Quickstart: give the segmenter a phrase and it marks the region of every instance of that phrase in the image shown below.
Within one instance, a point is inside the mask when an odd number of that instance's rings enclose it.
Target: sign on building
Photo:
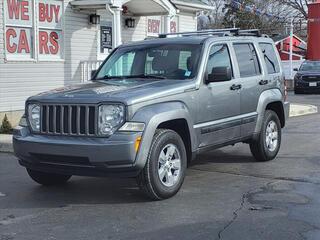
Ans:
[[[101,38],[100,43],[101,49],[101,53],[104,53],[104,49],[112,49],[112,27],[108,26],[101,26],[100,29]]]
[[[61,0],[4,0],[5,4],[5,51],[7,60],[41,60],[62,59],[62,20],[63,4]]]
[[[164,23],[164,17],[159,16],[156,16],[152,17],[148,17],[147,20],[147,36],[157,36],[161,33],[164,32],[164,26],[163,21]],[[170,29],[171,33],[179,32],[178,31],[178,19],[179,18],[175,17],[170,21]]]

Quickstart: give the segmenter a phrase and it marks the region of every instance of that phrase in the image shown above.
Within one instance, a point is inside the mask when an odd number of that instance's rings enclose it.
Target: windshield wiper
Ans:
[[[151,75],[153,74],[148,75],[144,74],[139,74],[141,75],[137,75],[125,76],[128,78],[140,78],[153,79],[151,78],[158,79],[166,79],[166,77],[157,75]]]
[[[113,76],[107,75],[103,77],[99,78],[94,79],[96,80],[102,80],[119,79],[128,79],[137,78],[154,79],[166,79],[165,77],[156,75],[151,75],[142,74],[138,75],[134,75],[120,76]]]

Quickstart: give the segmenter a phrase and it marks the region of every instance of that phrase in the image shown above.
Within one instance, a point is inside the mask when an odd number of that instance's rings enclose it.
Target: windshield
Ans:
[[[124,78],[161,79],[190,79],[195,77],[197,71],[199,58],[201,49],[201,45],[197,44],[167,44],[163,45],[144,45],[128,47],[124,47],[117,49],[103,65],[96,76],[96,80],[105,79]]]
[[[320,62],[304,62],[301,66],[300,70],[303,71],[320,71]]]

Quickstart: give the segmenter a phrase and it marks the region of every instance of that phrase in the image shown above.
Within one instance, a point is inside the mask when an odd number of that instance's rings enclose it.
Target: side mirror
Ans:
[[[293,71],[297,71],[296,72],[300,70],[298,68],[294,68]]]
[[[232,80],[232,73],[230,68],[228,67],[215,67],[214,69],[213,67],[211,74],[208,74],[207,83],[216,82],[228,81]]]
[[[91,79],[93,79],[97,72],[97,70],[92,70],[91,73]]]

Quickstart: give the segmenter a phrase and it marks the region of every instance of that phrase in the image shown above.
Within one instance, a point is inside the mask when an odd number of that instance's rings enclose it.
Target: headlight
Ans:
[[[114,133],[120,126],[123,123],[124,119],[124,106],[120,105],[101,105],[99,108],[98,129],[99,136],[100,135],[110,135]]]
[[[29,105],[28,106],[28,119],[31,127],[33,131],[38,132],[40,131],[40,106],[36,104],[31,104]]]

